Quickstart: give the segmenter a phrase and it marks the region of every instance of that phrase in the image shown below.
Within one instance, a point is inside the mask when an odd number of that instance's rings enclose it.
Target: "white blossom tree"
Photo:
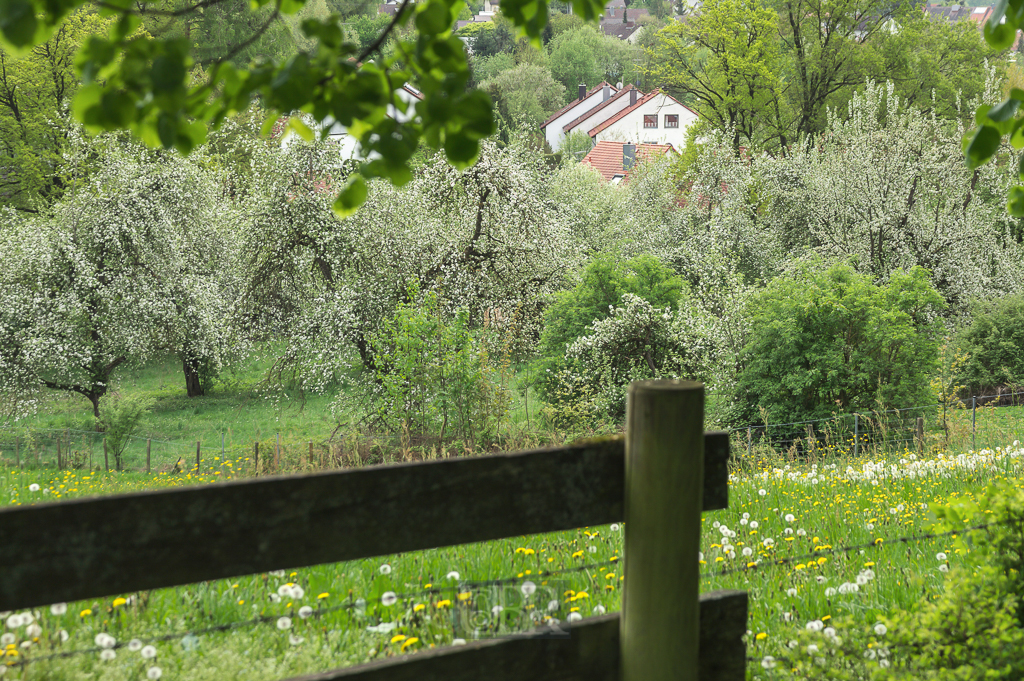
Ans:
[[[217,183],[197,164],[172,154],[152,152],[119,136],[75,140],[73,153],[93,159],[95,172],[75,178],[74,188],[49,215],[30,220],[10,221],[0,233],[0,255],[5,263],[0,275],[4,295],[0,304],[0,389],[9,396],[23,396],[44,388],[78,393],[88,399],[98,418],[101,402],[119,368],[139,364],[159,352],[171,351],[181,356],[191,394],[203,366],[216,368],[225,359],[230,335],[225,326],[223,276],[219,263],[222,240],[217,231]]]

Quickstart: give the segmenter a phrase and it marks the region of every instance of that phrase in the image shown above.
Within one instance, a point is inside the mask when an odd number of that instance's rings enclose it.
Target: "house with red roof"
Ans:
[[[684,148],[686,137],[686,129],[698,119],[698,114],[687,107],[671,96],[659,90],[655,90],[638,98],[631,97],[632,104],[599,122],[588,130],[588,134],[595,142],[608,141],[628,142],[634,144],[668,144],[677,149]]]
[[[658,90],[645,94],[631,84],[600,100],[595,97],[596,105],[563,108],[544,124],[545,134],[553,150],[557,150],[567,136],[578,131],[584,132],[594,141],[612,141],[636,144],[670,144],[677,150],[685,146],[686,130],[699,117],[696,113],[672,97]],[[581,110],[580,114],[570,119],[573,114]],[[554,128],[561,123],[561,130]]]
[[[630,176],[639,165],[668,156],[676,156],[676,152],[670,144],[631,144],[623,142],[605,141],[599,141],[581,162],[591,166],[608,182],[617,184],[628,182]]]
[[[553,152],[557,152],[566,136],[563,129],[566,124],[584,115],[608,101],[611,97],[618,93],[620,89],[605,82],[603,82],[588,91],[585,85],[580,85],[577,99],[571,102],[552,114],[541,127],[547,141]]]

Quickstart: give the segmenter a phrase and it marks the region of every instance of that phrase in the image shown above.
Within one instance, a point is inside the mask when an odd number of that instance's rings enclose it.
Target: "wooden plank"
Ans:
[[[620,681],[619,614],[613,613],[576,622],[568,629],[569,637],[553,637],[545,630],[508,638],[471,642],[464,646],[449,647],[389,658],[362,665],[294,678],[288,681],[522,681]],[[745,681],[746,650],[742,639],[747,627],[747,594],[739,591],[717,591],[700,595],[700,616],[701,622],[698,678],[704,681]]]
[[[719,590],[701,594],[700,600],[700,668],[699,679],[718,681],[746,681],[746,648],[743,638],[747,630],[748,608],[748,594],[742,591],[728,590]]]
[[[361,468],[300,476],[249,479],[216,484],[0,509],[0,611],[151,589],[290,567],[296,567],[622,521],[624,514],[624,445],[621,438],[607,438],[572,447],[460,459]]]

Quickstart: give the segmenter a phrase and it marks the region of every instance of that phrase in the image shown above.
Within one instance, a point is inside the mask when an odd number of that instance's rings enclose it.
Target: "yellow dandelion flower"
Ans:
[[[127,603],[126,599],[122,597],[119,597],[113,600],[113,607],[118,607]]]
[[[85,617],[93,614],[91,609],[85,609],[80,612],[80,617]]]
[[[458,599],[461,601],[466,601],[470,599],[471,597],[471,593],[469,592],[458,593]]]
[[[413,609],[415,613],[424,610],[426,606],[424,605],[426,604],[416,604]]]
[[[325,599],[329,597],[329,592],[323,592],[316,597],[319,599]]]
[[[402,644],[401,649],[403,651],[408,647],[414,644],[420,640],[416,637],[410,637]]]
[[[440,601],[439,601],[435,604],[437,608],[441,608],[448,607],[451,605],[451,601],[448,599],[444,599]]]
[[[408,637],[407,636],[403,634],[397,634],[390,639],[390,642],[393,643],[399,642],[404,640]]]
[[[765,632],[759,632],[755,637],[755,641],[760,641],[765,640],[768,636],[769,635]]]

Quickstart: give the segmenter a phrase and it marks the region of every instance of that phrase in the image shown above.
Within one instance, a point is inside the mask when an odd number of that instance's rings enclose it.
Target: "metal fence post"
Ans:
[[[146,454],[146,473],[150,475],[151,469],[151,439],[147,439]]]
[[[698,558],[701,522],[704,464],[704,385],[687,381],[656,380],[632,382],[627,395],[624,574],[622,611],[620,621],[621,681],[698,681],[699,608],[699,567]]]
[[[752,429],[748,426],[747,433],[747,457],[749,458],[751,454],[752,442]]]

